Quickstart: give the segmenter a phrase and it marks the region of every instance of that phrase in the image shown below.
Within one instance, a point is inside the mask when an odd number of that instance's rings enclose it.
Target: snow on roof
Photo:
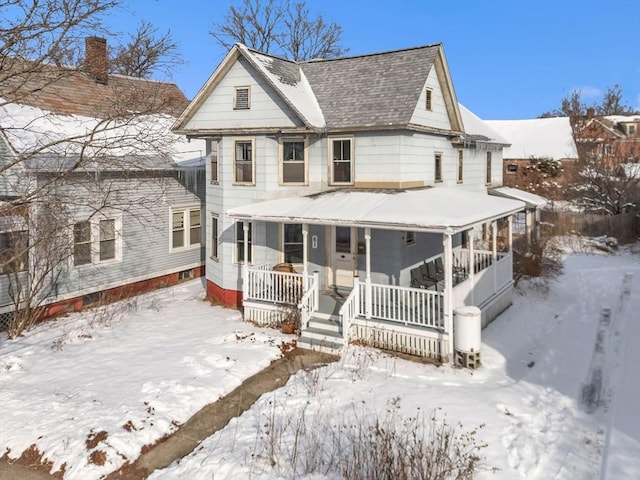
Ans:
[[[294,62],[263,54],[248,48],[244,45],[238,43],[238,48],[245,54],[252,63],[286,99],[291,107],[295,110],[313,127],[321,128],[325,126],[325,119],[319,104],[305,75],[299,65]]]
[[[513,213],[523,209],[525,205],[520,201],[501,198],[454,188],[439,187],[422,189],[398,191],[338,190],[310,196],[285,198],[260,202],[230,209],[226,214],[232,218],[295,223],[356,225],[406,230],[441,231],[448,229],[459,231],[481,222]]]
[[[506,139],[498,132],[472,112],[463,105],[458,103],[464,127],[465,133],[473,135],[486,137],[490,142],[508,145],[510,142]]]
[[[178,161],[198,159],[205,157],[205,142],[201,140],[188,142],[185,138],[172,133],[169,129],[174,119],[170,115],[164,114],[141,116],[129,121],[105,120],[77,115],[62,115],[31,106],[11,103],[0,106],[0,123],[6,138],[16,152],[38,157],[38,162],[56,157],[75,157],[82,149],[90,156],[151,158],[166,157],[168,151],[171,160]],[[0,103],[5,102],[0,97]]]
[[[489,193],[500,196],[519,200],[524,202],[531,207],[540,207],[548,203],[548,200],[544,197],[512,187],[498,187],[489,190]]]
[[[636,122],[640,122],[640,115],[608,115],[610,116],[605,116],[604,118],[612,122],[617,123]]]
[[[533,157],[550,157],[556,160],[577,158],[576,149],[571,127],[568,117],[556,117],[552,118],[546,118],[519,120],[487,120],[486,123],[507,139],[511,146],[506,148],[503,157],[507,159],[527,159]]]

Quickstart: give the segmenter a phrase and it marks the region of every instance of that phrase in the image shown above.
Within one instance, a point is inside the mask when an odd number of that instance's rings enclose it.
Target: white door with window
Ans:
[[[330,276],[328,284],[340,288],[352,288],[355,268],[356,264],[355,248],[356,242],[355,234],[356,230],[351,227],[336,226],[331,228],[331,268],[329,274]]]

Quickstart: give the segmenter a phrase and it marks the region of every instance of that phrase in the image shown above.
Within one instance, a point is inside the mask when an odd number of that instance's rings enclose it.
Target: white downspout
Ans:
[[[372,297],[371,274],[371,254],[370,250],[371,238],[371,229],[367,227],[365,230],[365,236],[364,234],[365,241],[366,263],[365,290],[365,317],[367,320],[371,319],[372,305]]]

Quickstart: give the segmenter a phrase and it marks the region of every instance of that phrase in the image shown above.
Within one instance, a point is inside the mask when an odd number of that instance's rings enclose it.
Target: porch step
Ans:
[[[342,348],[344,344],[334,342],[327,339],[321,339],[313,337],[309,337],[305,335],[306,331],[298,338],[297,343],[297,347],[310,350],[315,351],[334,354],[339,352]]]
[[[314,313],[310,320],[307,328],[310,329],[324,330],[332,332],[341,333],[341,327],[340,322],[338,317],[329,315],[318,315],[318,313]]]
[[[335,316],[327,316],[314,314],[309,321],[308,327],[303,329],[301,336],[297,342],[298,347],[328,353],[335,353],[342,349],[343,345],[343,341],[339,319]]]

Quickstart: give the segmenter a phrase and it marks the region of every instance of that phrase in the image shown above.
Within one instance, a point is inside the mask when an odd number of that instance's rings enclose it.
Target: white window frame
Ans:
[[[232,139],[233,171],[233,184],[236,185],[255,186],[256,182],[256,168],[255,155],[256,157],[255,148],[255,137],[237,137]],[[252,177],[250,182],[242,181],[237,181],[237,168],[236,164],[237,160],[236,155],[237,151],[236,146],[237,143],[251,143],[251,172]]]
[[[211,253],[210,258],[217,261],[219,260],[219,237],[220,233],[219,218],[219,214],[212,211],[211,216]]]
[[[243,231],[244,226],[242,221],[236,221],[234,227],[234,244],[233,263],[239,265],[244,265],[244,260],[240,262],[240,251],[244,252],[244,240],[239,238],[238,235],[239,231],[245,232]],[[253,242],[254,238],[253,223],[248,221],[249,225],[249,239],[250,237],[248,248],[249,261],[248,265],[252,265],[254,256],[253,251]]]
[[[632,124],[631,124],[627,126],[628,128],[628,135],[635,135],[637,130],[636,125]]]
[[[355,137],[351,136],[341,136],[337,137],[328,137],[329,146],[328,144],[329,160],[329,185],[354,185],[355,181],[355,173],[354,169],[355,159]],[[350,141],[350,157],[349,161],[350,177],[350,181],[346,182],[339,182],[334,179],[334,163],[338,162],[342,163],[346,163],[346,161],[341,159],[334,159],[334,142],[339,141]]]
[[[281,186],[295,186],[308,185],[308,142],[306,138],[300,137],[279,137],[279,181]],[[298,161],[290,162],[285,162],[284,155],[284,143],[303,143],[303,158],[302,162]],[[302,163],[304,169],[302,182],[287,182],[284,177],[285,169],[285,163],[292,163],[297,164]]]
[[[302,224],[296,224],[280,224],[280,258],[282,262],[288,262],[293,263],[297,265],[301,265],[303,261],[302,257],[299,262],[292,262],[286,259],[285,246],[286,244],[297,245],[301,245],[304,249],[304,241],[302,236],[299,242],[286,242],[285,233],[285,225],[295,225],[300,227],[301,235],[302,233],[302,228],[303,228]]]
[[[464,177],[464,150],[462,149],[458,149],[457,159],[456,178],[457,183],[463,183]]]
[[[122,248],[122,218],[121,214],[117,214],[113,215],[105,212],[90,219],[78,219],[70,226],[70,236],[74,249],[69,260],[72,267],[78,269],[99,265],[107,265],[122,262],[123,253]],[[77,265],[75,263],[75,225],[82,222],[90,222],[90,262]],[[102,239],[100,225],[102,221],[114,221],[114,252],[115,254],[113,258],[101,260],[101,242],[106,241]]]
[[[87,220],[81,220],[74,223],[72,227],[73,245],[72,262],[75,267],[81,267],[84,265],[88,265],[92,263],[92,247],[93,249],[92,226],[91,222],[88,218]],[[88,261],[81,263],[76,263],[76,249],[78,245],[88,245]],[[89,240],[78,241],[76,237],[76,226],[80,224],[86,224],[88,231]]]
[[[16,236],[25,236],[26,242],[29,243],[29,234],[28,230],[14,230],[10,231],[4,231],[0,232],[0,235],[7,236],[6,243],[13,252],[8,254],[12,257],[15,253],[16,246],[15,241]],[[18,267],[18,272],[27,271],[29,264],[29,245],[25,245],[26,250],[20,259],[14,260]],[[11,263],[7,263],[0,271],[0,275],[7,275],[15,272],[11,267]],[[4,258],[4,253],[0,252],[0,256]],[[5,258],[6,261],[8,258]]]
[[[249,110],[251,107],[251,88],[248,84],[243,86],[234,86],[233,103],[233,110]],[[245,104],[239,105],[239,98],[240,100],[239,91],[246,91],[247,100]]]
[[[485,184],[490,185],[492,182],[492,154],[491,150],[486,152],[485,167]]]
[[[434,152],[434,183],[444,183],[443,166],[443,152]],[[439,157],[439,162],[437,161]]]
[[[613,154],[613,148],[611,144],[604,144],[603,147],[603,155],[609,156]]]
[[[429,87],[428,86],[425,90],[425,109],[428,111],[433,111],[433,89]]]
[[[200,205],[190,205],[188,206],[175,206],[170,208],[169,217],[169,252],[187,250],[202,247],[202,209]],[[182,246],[174,246],[174,214],[181,214],[183,223],[182,232],[182,238],[183,242]],[[191,225],[191,212],[199,210],[200,216],[200,222],[198,227]],[[200,228],[200,233],[199,240],[196,244],[191,242],[191,232],[193,228]]]
[[[210,184],[219,184],[220,160],[220,139],[216,138],[214,139],[207,139],[207,157],[209,165],[210,173]]]

